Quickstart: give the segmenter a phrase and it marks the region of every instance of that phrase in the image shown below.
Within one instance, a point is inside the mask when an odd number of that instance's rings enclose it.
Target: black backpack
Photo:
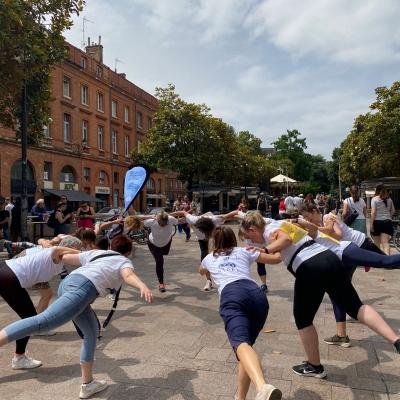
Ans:
[[[53,210],[50,214],[47,222],[47,226],[54,229],[56,226],[56,217],[55,219],[56,210]]]

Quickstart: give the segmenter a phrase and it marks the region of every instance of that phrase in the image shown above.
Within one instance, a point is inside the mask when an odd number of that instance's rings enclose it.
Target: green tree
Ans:
[[[351,132],[341,144],[341,175],[344,180],[351,183],[358,183],[365,179],[386,176],[400,176],[400,170],[399,156],[400,152],[400,81],[395,81],[390,88],[384,87],[379,87],[375,90],[376,96],[376,101],[370,106],[371,112],[360,115],[356,118]]]
[[[3,126],[17,130],[21,116],[21,93],[25,81],[27,89],[28,133],[30,141],[35,142],[41,137],[44,125],[48,124],[49,116],[50,86],[51,72],[55,65],[63,61],[68,54],[63,32],[72,26],[72,14],[78,14],[83,9],[84,0],[1,0],[0,5],[0,122]]]
[[[220,119],[212,117],[209,108],[205,105],[185,102],[175,91],[175,87],[171,84],[164,88],[156,88],[156,96],[159,101],[159,108],[154,117],[154,126],[149,131],[148,136],[140,155],[140,159],[146,163],[157,167],[169,169],[179,172],[181,179],[187,182],[189,193],[194,182],[203,181],[216,181],[220,182],[226,180],[233,171],[230,155],[236,153],[237,147],[234,130]]]
[[[308,180],[311,172],[311,166],[310,159],[305,151],[307,147],[305,138],[301,138],[301,133],[297,129],[293,130],[287,130],[287,134],[280,136],[276,141],[272,143],[276,151],[272,158],[278,163],[286,159],[291,161],[293,165],[292,177],[299,181],[304,181]]]

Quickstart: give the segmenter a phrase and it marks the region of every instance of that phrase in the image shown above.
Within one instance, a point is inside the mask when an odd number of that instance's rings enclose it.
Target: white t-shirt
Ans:
[[[121,274],[122,269],[129,268],[134,270],[132,263],[128,258],[113,251],[109,250],[93,250],[91,251],[86,251],[79,254],[79,259],[82,266],[70,273],[73,274],[77,273],[84,276],[91,281],[96,288],[100,296],[106,296],[108,293],[107,288],[118,288],[122,285],[123,281]],[[119,254],[115,256],[103,257],[91,262],[90,260],[102,254]]]
[[[224,223],[224,219],[220,216],[216,216],[212,215],[196,216],[188,214],[185,218],[187,222],[191,225],[196,235],[198,240],[205,240],[206,238],[205,234],[198,229],[195,225],[199,219],[203,217],[211,219],[215,226],[220,225]]]
[[[344,200],[344,202],[346,202],[350,209],[353,209],[357,211],[358,215],[357,219],[365,219],[364,213],[363,211],[366,206],[366,205],[365,201],[361,198],[356,202],[355,203],[352,197],[350,197]]]
[[[175,231],[175,227],[178,223],[178,220],[174,217],[168,215],[168,224],[165,226],[160,226],[157,219],[149,219],[144,221],[144,226],[150,228],[151,230],[149,237],[150,242],[156,246],[161,248],[167,245],[171,239]]]
[[[294,200],[292,196],[287,196],[285,200],[284,199],[285,209],[287,210],[291,210],[295,207]]]
[[[22,288],[28,288],[40,282],[46,282],[62,272],[63,263],[55,264],[52,259],[53,248],[48,248],[44,249],[40,246],[25,250],[27,254],[23,257],[7,260],[5,261],[6,263],[14,273],[18,279]]]
[[[327,249],[317,243],[315,243],[305,248],[298,253],[293,262],[292,265],[293,272],[295,273],[300,264]],[[281,251],[281,254],[283,259],[283,263],[288,266],[294,254],[300,246],[301,247],[304,243],[312,240],[312,238],[305,234],[300,240],[285,249]],[[268,244],[272,243],[271,235],[280,229],[281,225],[288,222],[282,221],[274,221],[265,227],[264,234],[263,234],[265,242]]]
[[[393,203],[391,199],[387,197],[386,205],[385,202],[378,196],[375,197],[371,199],[371,207],[372,209],[376,209],[376,215],[375,220],[391,220],[392,218],[391,211],[393,207]]]
[[[330,218],[334,218],[336,222],[339,226],[342,232],[342,241],[348,241],[352,242],[359,247],[363,244],[366,238],[366,236],[364,233],[351,228],[337,218],[334,214],[328,214],[323,217],[324,226],[326,221]]]
[[[318,232],[317,236],[314,240],[319,244],[332,251],[333,252],[342,260],[343,253],[344,249],[352,243],[351,241],[339,241],[324,234],[320,232]]]
[[[201,266],[209,271],[215,284],[216,284],[219,294],[221,295],[223,288],[230,283],[242,279],[246,279],[255,282],[251,276],[251,264],[258,259],[260,252],[258,251],[250,251],[236,246],[229,255],[219,255],[215,256],[211,253],[206,256],[202,261]]]

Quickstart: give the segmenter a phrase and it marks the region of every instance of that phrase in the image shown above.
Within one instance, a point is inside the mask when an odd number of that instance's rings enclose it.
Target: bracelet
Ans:
[[[269,254],[269,251],[266,246],[265,248],[264,246],[264,250],[266,254]]]

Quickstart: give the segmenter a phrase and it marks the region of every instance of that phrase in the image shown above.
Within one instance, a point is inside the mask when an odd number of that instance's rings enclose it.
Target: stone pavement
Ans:
[[[135,258],[136,269],[140,277],[155,290],[155,302],[151,305],[145,304],[132,288],[125,288],[112,322],[105,332],[96,354],[95,376],[109,380],[111,386],[94,399],[171,400],[233,400],[235,389],[236,361],[228,343],[218,311],[218,296],[215,290],[208,293],[201,291],[205,280],[197,273],[199,250],[196,240],[185,243],[183,235],[176,234],[170,254],[166,259],[166,278],[168,293],[160,294],[157,289],[154,262],[146,246],[138,246]],[[291,372],[291,366],[305,359],[292,318],[292,293],[293,279],[282,265],[268,267],[270,311],[266,327],[274,329],[275,333],[261,333],[255,347],[262,361],[266,377],[284,392],[284,399],[327,400],[400,400],[400,357],[390,345],[369,330],[356,323],[347,324],[353,347],[347,349],[325,345],[322,340],[326,336],[334,334],[335,326],[331,303],[325,298],[315,321],[320,337],[321,358],[329,375],[326,380],[298,377]],[[30,371],[12,371],[9,365],[15,344],[10,344],[0,350],[0,400],[66,400],[78,398],[80,380],[79,357],[80,341],[71,323],[57,329],[57,336],[32,338],[28,347],[31,355],[43,361],[43,367]],[[400,271],[371,270],[368,274],[361,269],[356,272],[354,281],[362,299],[381,311],[396,331],[400,329]],[[15,314],[0,299],[0,326],[15,320]],[[111,300],[99,298],[93,305],[102,321],[111,307]],[[56,290],[58,278],[51,282]],[[254,390],[247,398],[254,399]],[[35,303],[38,296],[32,292]]]

